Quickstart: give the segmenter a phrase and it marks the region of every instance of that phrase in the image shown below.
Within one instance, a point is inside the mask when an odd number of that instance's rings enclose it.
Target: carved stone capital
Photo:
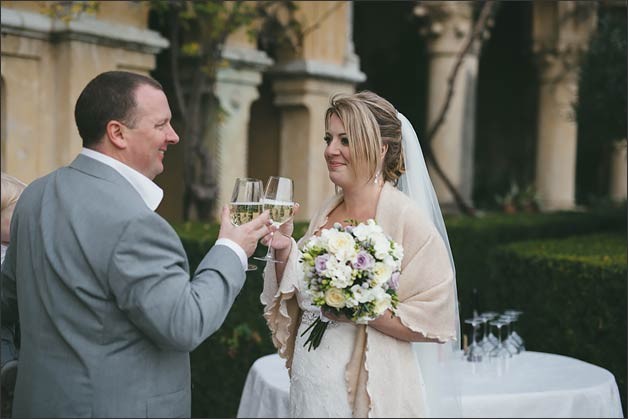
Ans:
[[[577,74],[583,54],[584,50],[580,48],[575,48],[571,49],[565,49],[561,51],[548,49],[539,51],[534,54],[534,61],[539,72],[540,81],[543,83],[556,83],[564,81],[574,82],[577,78]]]
[[[533,32],[532,49],[543,80],[554,79],[562,75],[575,75],[581,58],[588,47],[589,39],[597,24],[597,2],[562,1],[560,2],[534,2],[533,7]]]
[[[433,54],[448,54],[457,53],[461,45],[472,29],[473,19],[473,3],[465,1],[449,1],[445,2],[437,1],[419,1],[415,7],[413,12],[418,21],[419,29],[419,33],[426,39],[429,51]]]

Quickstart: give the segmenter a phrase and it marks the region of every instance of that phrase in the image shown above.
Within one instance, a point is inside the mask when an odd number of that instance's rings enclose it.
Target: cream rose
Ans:
[[[329,252],[335,255],[338,260],[343,262],[351,260],[355,257],[357,253],[355,249],[356,244],[353,238],[350,234],[343,232],[336,232],[334,231],[329,234],[327,243]]]
[[[325,303],[329,306],[336,308],[344,308],[346,300],[344,294],[340,289],[334,288],[329,288],[325,293]]]

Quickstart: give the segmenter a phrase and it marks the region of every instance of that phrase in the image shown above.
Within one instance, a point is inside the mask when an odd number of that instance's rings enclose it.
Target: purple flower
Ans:
[[[388,282],[388,285],[391,289],[396,290],[398,289],[399,285],[399,279],[400,273],[399,271],[395,271],[392,275]]]
[[[367,269],[373,266],[374,262],[373,258],[370,254],[365,251],[360,251],[355,258],[352,263],[354,269],[358,269],[362,270]]]
[[[315,262],[315,268],[317,273],[319,274],[326,269],[327,262],[329,259],[329,254],[324,254],[316,257]]]

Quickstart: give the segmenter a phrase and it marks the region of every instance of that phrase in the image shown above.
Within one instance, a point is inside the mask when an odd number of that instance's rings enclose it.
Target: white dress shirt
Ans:
[[[129,182],[138,193],[147,206],[153,211],[157,208],[163,198],[163,190],[150,179],[139,172],[118,160],[92,149],[83,148],[81,154],[96,160],[113,168]],[[214,245],[223,245],[228,247],[234,251],[239,258],[244,269],[246,270],[247,264],[247,256],[242,247],[232,240],[225,238],[219,238]]]
[[[4,261],[7,249],[7,246],[3,245],[5,244],[0,244],[0,265]]]

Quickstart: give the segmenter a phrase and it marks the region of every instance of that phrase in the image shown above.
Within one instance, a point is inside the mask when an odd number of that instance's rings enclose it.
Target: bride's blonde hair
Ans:
[[[381,156],[382,145],[387,145],[387,149],[382,166],[382,179],[396,184],[399,177],[405,172],[401,142],[401,123],[397,116],[397,111],[389,101],[370,91],[361,91],[361,92],[349,95],[345,94],[337,94],[332,97],[330,105],[326,112],[325,125],[327,130],[331,115],[335,114],[343,123],[346,133],[349,138],[349,147],[353,160],[356,174],[367,174],[370,180],[376,176]]]

